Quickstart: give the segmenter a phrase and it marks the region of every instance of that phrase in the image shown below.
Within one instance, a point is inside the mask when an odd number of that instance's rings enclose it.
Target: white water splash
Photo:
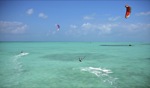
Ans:
[[[28,55],[30,53],[21,53],[15,56],[17,58]]]
[[[116,82],[116,80],[119,78],[111,77],[110,74],[113,73],[110,69],[108,69],[97,67],[99,68],[93,67],[81,67],[80,70],[84,72],[88,72],[93,74],[102,80],[102,82],[110,84],[112,87],[117,88],[116,84],[115,86]]]
[[[83,67],[79,69],[81,69],[81,71],[87,71],[94,74],[98,77],[102,76],[106,76],[111,73],[114,73],[112,71],[108,69],[101,68],[87,67]]]

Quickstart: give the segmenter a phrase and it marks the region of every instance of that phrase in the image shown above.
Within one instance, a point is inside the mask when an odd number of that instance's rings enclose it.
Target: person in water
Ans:
[[[85,57],[86,56],[82,57],[79,57],[79,61],[82,62],[82,61]]]
[[[19,53],[23,53],[23,51],[22,51]]]
[[[82,62],[82,58],[80,57],[79,56],[79,61]]]

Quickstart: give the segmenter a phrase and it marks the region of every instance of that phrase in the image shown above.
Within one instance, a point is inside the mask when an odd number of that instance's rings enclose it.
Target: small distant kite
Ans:
[[[58,24],[56,24],[56,30],[59,31],[60,29],[60,25]]]
[[[125,5],[126,9],[125,19],[126,17],[126,19],[130,16],[131,12],[131,7],[129,5]]]

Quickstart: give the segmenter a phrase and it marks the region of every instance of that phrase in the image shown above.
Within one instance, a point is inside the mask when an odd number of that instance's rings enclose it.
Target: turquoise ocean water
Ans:
[[[122,43],[88,42],[0,42],[0,88],[150,88],[150,43],[132,43],[131,42],[132,46],[126,46],[130,44],[128,43]],[[80,63],[78,58],[82,58],[85,57]],[[124,46],[119,46],[123,44]],[[23,51],[23,53],[20,52]]]

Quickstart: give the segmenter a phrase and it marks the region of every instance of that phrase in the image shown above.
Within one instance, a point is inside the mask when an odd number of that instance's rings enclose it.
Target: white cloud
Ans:
[[[86,20],[91,20],[95,18],[91,16],[90,16],[84,16],[83,19]]]
[[[29,15],[32,15],[34,11],[32,7],[31,9],[28,9],[26,13]]]
[[[75,25],[70,25],[70,28],[76,29],[78,27]]]
[[[88,35],[86,36],[91,35],[89,36],[96,35],[94,36],[98,35],[97,36],[112,35],[110,34],[115,35],[113,34],[117,35],[122,34],[120,35],[125,34],[132,34],[130,35],[143,32],[147,31],[148,32],[149,32],[150,26],[150,24],[142,23],[125,23],[127,24],[123,23],[100,23],[102,24],[98,23],[92,23],[86,22],[88,23],[84,23],[81,25],[77,25],[79,26],[75,29],[73,28],[69,30],[66,30],[66,35],[73,36],[81,36],[79,37],[83,36]]]
[[[120,24],[121,26],[120,27],[124,28],[130,31],[131,31],[141,30],[150,29],[150,24],[138,23],[133,23],[131,24]]]
[[[150,15],[150,11],[146,12],[142,12],[135,14],[138,16],[143,16],[144,15],[145,16]]]
[[[93,29],[94,27],[94,25],[90,23],[83,23],[81,27],[85,29]]]
[[[119,19],[121,17],[119,16],[115,17],[111,17],[107,19],[110,21],[115,21]]]
[[[6,33],[17,34],[24,33],[26,31],[27,27],[27,25],[20,22],[14,22],[4,21],[0,21],[0,33]]]
[[[49,17],[47,15],[43,13],[39,13],[39,17],[45,19]]]
[[[86,20],[93,20],[96,14],[97,13],[92,13],[94,14],[84,16],[83,19]]]
[[[110,24],[102,24],[98,26],[98,29],[106,33],[110,33],[112,29],[118,26],[118,24],[114,24],[108,23]]]
[[[84,23],[76,28],[77,29],[73,28],[71,29],[66,31],[66,35],[78,37],[90,35],[91,36],[92,35],[96,35],[107,34],[111,33],[111,32],[114,28],[118,26],[117,24],[111,24],[113,23],[107,24],[95,24],[87,22],[88,23]]]
[[[119,25],[115,24],[110,24],[112,23],[106,24],[95,24],[87,23],[83,23],[81,27],[82,27],[82,28],[87,30],[88,29],[94,31],[92,30],[97,30],[102,31],[106,33],[109,33],[112,29],[113,28]]]

